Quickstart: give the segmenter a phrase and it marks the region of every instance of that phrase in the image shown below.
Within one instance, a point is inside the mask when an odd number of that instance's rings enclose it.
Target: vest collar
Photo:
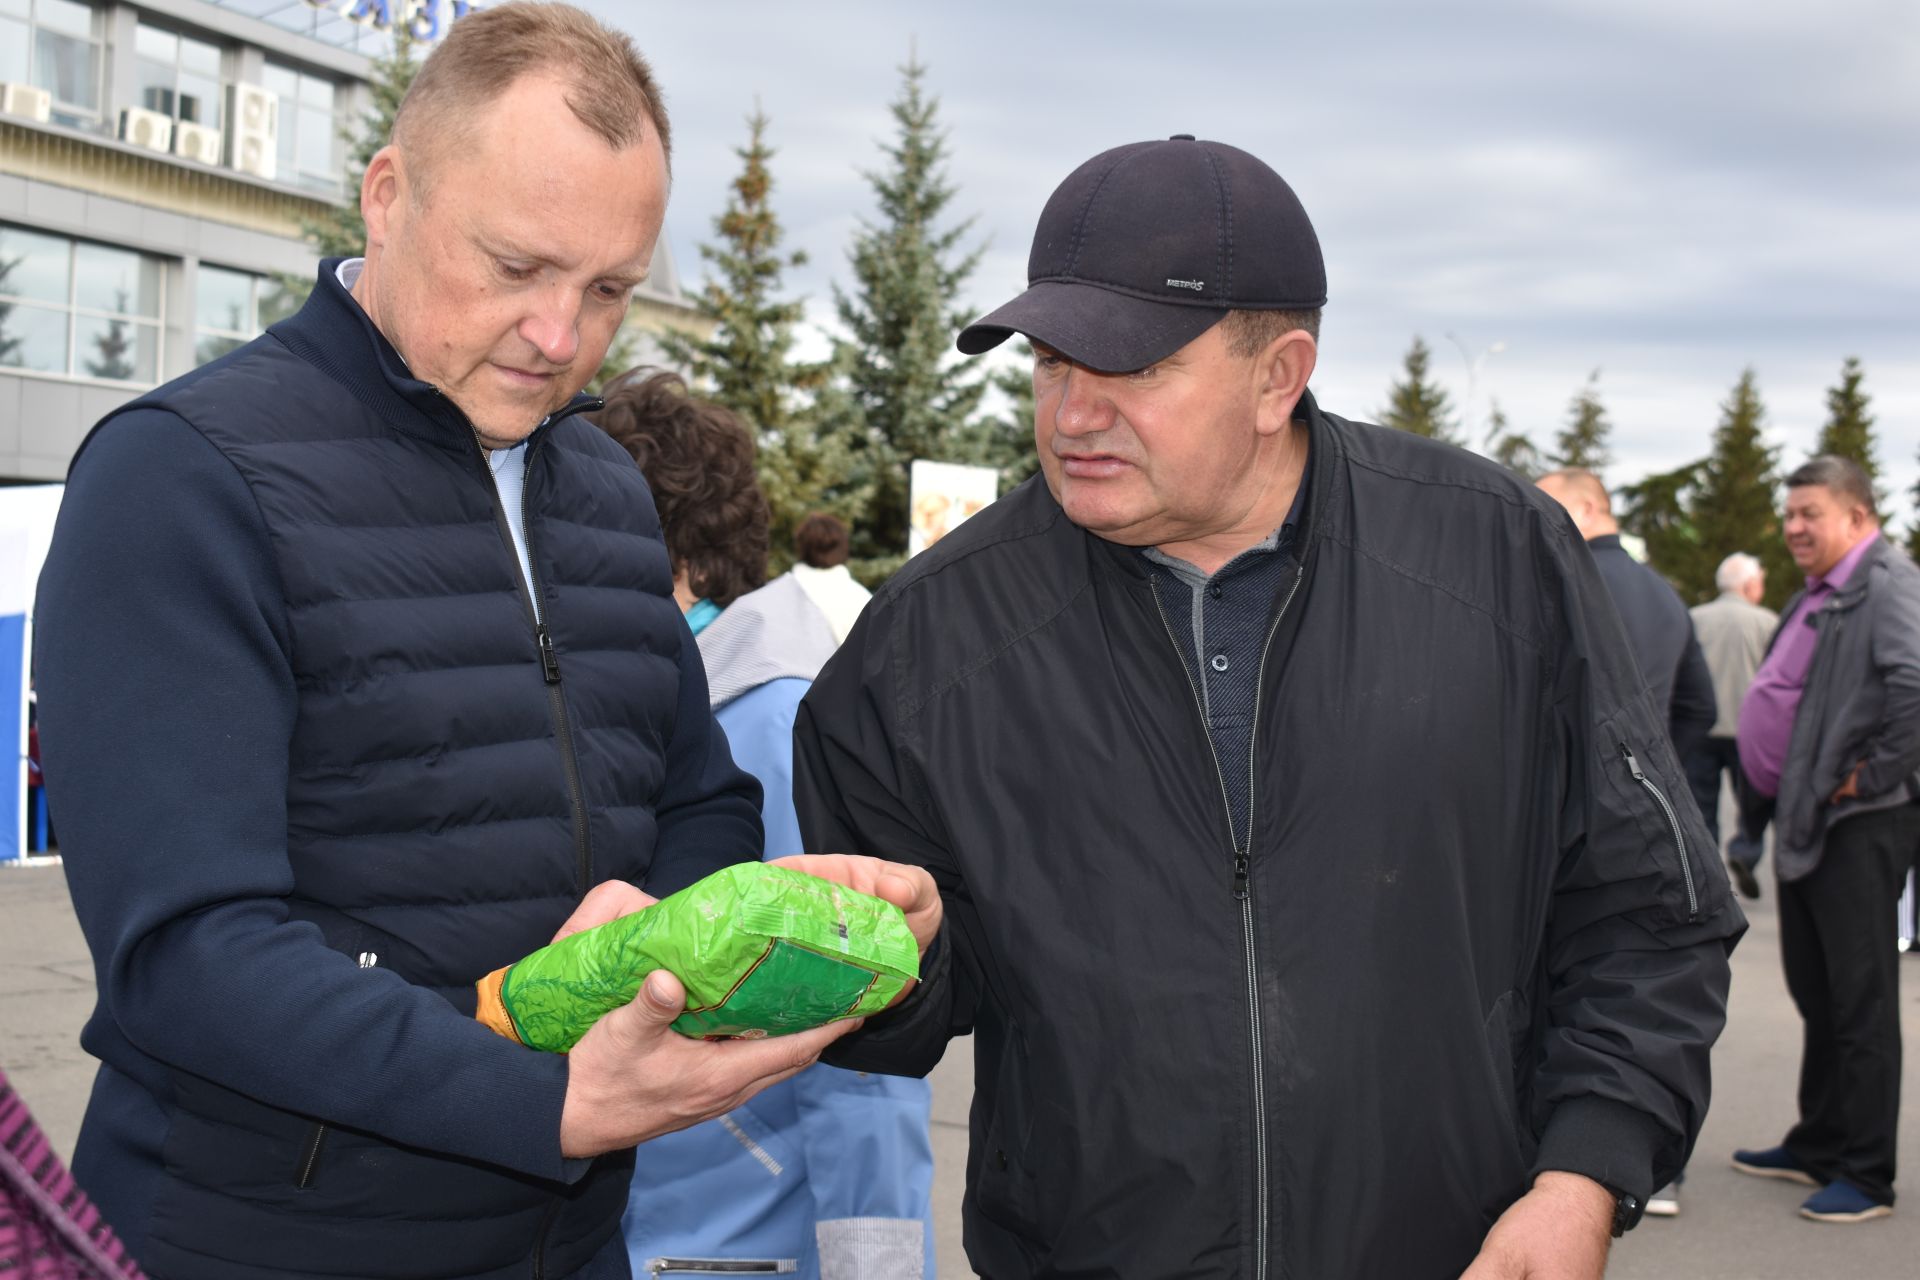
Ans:
[[[305,305],[295,314],[267,331],[296,354],[331,377],[392,428],[442,448],[465,454],[477,447],[477,438],[465,413],[436,387],[413,376],[398,352],[337,278],[342,257],[321,260],[316,281]],[[537,428],[529,440],[542,436],[553,424],[573,414],[600,408],[603,401],[580,393]]]

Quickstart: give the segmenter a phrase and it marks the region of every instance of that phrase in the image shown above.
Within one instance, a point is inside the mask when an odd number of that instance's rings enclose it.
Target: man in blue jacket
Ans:
[[[366,257],[324,263],[308,305],[260,339],[108,416],[78,455],[37,603],[45,762],[78,914],[94,955],[100,997],[82,1041],[102,1062],[76,1154],[75,1173],[151,1276],[216,1280],[276,1275],[627,1277],[618,1229],[635,1143],[722,1112],[808,1064],[844,1027],[761,1043],[706,1044],[669,1032],[684,992],[663,973],[562,1058],[511,1045],[473,1021],[474,980],[565,932],[618,914],[759,851],[758,787],[734,765],[711,716],[700,658],[675,605],[654,506],[632,461],[576,413],[655,248],[668,184],[668,126],[648,68],[626,39],[571,7],[508,4],[465,18],[422,68],[362,186]],[[815,868],[913,907],[917,874],[831,859]]]

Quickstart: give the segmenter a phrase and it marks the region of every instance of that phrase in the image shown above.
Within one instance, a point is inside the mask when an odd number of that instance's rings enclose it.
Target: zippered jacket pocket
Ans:
[[[1701,897],[1692,859],[1678,813],[1655,781],[1644,772],[1628,744],[1623,741],[1618,744],[1619,752],[1634,781],[1649,794],[1662,814],[1671,833],[1672,848],[1686,892],[1687,918],[1690,923],[1698,922],[1701,917]]]
[[[325,1121],[316,1121],[305,1145],[295,1180],[296,1189],[304,1191],[311,1187],[330,1126]],[[363,950],[358,957],[358,968],[369,969],[378,967],[379,957],[377,953]]]
[[[648,1260],[646,1266],[647,1276],[704,1275],[763,1275],[792,1274],[797,1272],[797,1261],[792,1259],[733,1259],[661,1257]]]

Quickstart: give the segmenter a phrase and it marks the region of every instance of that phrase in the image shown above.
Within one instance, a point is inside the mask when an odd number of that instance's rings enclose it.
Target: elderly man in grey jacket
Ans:
[[[1683,760],[1693,792],[1711,835],[1719,842],[1719,812],[1723,773],[1738,783],[1737,724],[1742,702],[1778,624],[1778,615],[1760,604],[1765,592],[1765,574],[1759,559],[1744,552],[1735,552],[1724,559],[1715,573],[1718,598],[1689,610],[1696,636],[1712,678],[1718,715],[1706,739]],[[1761,841],[1735,839],[1728,851],[1728,869],[1743,895],[1756,900],[1761,892],[1754,872],[1763,851]]]
[[[1880,534],[1870,480],[1855,462],[1823,454],[1790,475],[1783,533],[1807,585],[1790,603],[1744,701],[1738,727],[1739,756],[1750,794],[1742,825],[1750,832],[1769,806],[1773,811],[1783,959],[1788,984],[1805,1025],[1798,1122],[1777,1148],[1736,1151],[1733,1164],[1744,1172],[1816,1185],[1800,1213],[1823,1222],[1860,1222],[1892,1211],[1901,1062],[1895,904],[1920,842],[1920,568]]]

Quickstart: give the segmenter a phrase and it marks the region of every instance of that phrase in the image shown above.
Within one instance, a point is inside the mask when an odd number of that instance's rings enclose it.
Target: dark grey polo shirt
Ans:
[[[1151,547],[1140,551],[1149,568],[1155,596],[1195,689],[1223,780],[1235,848],[1245,849],[1250,815],[1252,734],[1261,660],[1274,614],[1299,567],[1296,532],[1307,488],[1305,473],[1283,526],[1208,577],[1192,564]]]

